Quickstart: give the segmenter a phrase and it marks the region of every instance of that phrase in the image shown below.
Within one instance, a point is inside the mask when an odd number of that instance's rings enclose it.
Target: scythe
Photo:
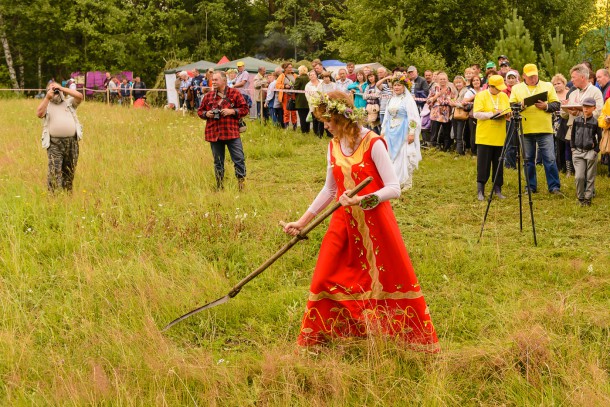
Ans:
[[[179,322],[199,312],[225,303],[238,294],[245,285],[259,275],[296,244],[300,241],[307,238],[307,234],[321,223],[342,205],[337,200],[323,213],[308,224],[298,235],[294,237],[270,258],[259,267],[239,282],[230,290],[228,294],[212,302],[192,310],[169,323],[162,331],[165,331]],[[370,183],[374,178],[368,177],[348,193],[348,197],[353,197]]]

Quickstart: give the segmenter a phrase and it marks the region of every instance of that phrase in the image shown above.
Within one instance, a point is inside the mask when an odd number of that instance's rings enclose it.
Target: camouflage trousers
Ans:
[[[79,144],[76,136],[66,138],[50,137],[50,145],[47,150],[48,160],[48,190],[53,193],[57,188],[61,188],[67,191],[72,191],[74,176],[79,154]]]

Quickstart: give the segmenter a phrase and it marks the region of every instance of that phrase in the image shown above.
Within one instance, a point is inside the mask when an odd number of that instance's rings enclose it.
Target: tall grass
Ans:
[[[415,187],[392,204],[439,334],[442,351],[439,355],[415,354],[384,338],[339,342],[321,350],[300,351],[295,342],[324,226],[318,228],[225,305],[200,313],[162,334],[159,329],[180,314],[223,295],[289,240],[277,225],[280,220],[294,220],[306,209],[324,182],[326,140],[249,123],[244,139],[248,171],[246,191],[239,194],[228,159],[226,190],[215,193],[210,149],[203,137],[203,120],[161,110],[136,110],[86,102],[78,109],[85,131],[73,194],[49,196],[46,191],[46,154],[40,147],[41,122],[35,116],[35,100],[0,101],[0,405],[191,405],[232,406],[265,405],[328,406],[363,405],[610,405],[610,262],[608,230],[610,183],[604,172],[598,179],[593,207],[578,207],[572,179],[561,178],[565,199],[541,192],[533,196],[538,246],[533,246],[528,208],[524,205],[524,232],[519,231],[516,171],[506,171],[505,201],[493,201],[482,242],[476,242],[485,207],[475,199],[475,159],[427,151],[415,178]]]

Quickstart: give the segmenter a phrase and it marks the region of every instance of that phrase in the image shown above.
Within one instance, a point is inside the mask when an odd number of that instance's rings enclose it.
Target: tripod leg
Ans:
[[[527,169],[524,172],[525,175],[526,187],[528,194],[529,205],[530,211],[530,215],[532,226],[533,237],[535,246],[537,246],[537,241],[535,223],[533,209],[532,195],[532,191],[529,183],[529,179],[527,176]],[[518,129],[520,147],[523,159],[525,160],[524,141],[524,137],[522,129],[519,124]],[[521,178],[521,172],[519,176]]]
[[[522,198],[522,183],[521,176],[522,172],[521,157],[523,156],[521,152],[522,144],[520,138],[521,137],[517,137],[517,144],[516,159],[517,163],[518,183],[518,187],[519,193],[518,191],[519,205],[519,213],[520,231],[524,230],[523,229],[523,221]],[[527,175],[526,177],[526,183],[527,181]],[[530,193],[531,195],[531,190]]]

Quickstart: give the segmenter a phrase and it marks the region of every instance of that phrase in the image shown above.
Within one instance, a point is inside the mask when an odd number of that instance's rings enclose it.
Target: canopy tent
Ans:
[[[174,74],[181,71],[190,71],[196,69],[202,72],[206,71],[207,69],[216,65],[215,63],[203,60],[196,62],[179,67],[170,69],[163,72],[166,74]]]
[[[224,56],[216,63],[219,64],[224,64],[230,62],[230,60],[225,56]]]
[[[325,61],[321,61],[323,66],[324,67],[326,68],[336,66],[345,66],[346,64],[347,63],[337,60],[323,60]]]
[[[253,73],[257,73],[259,67],[265,67],[268,72],[276,69],[280,65],[270,62],[251,57],[242,58],[227,62],[228,63],[218,64],[213,67],[215,70],[219,70],[236,69],[238,62],[244,62],[246,71]]]

